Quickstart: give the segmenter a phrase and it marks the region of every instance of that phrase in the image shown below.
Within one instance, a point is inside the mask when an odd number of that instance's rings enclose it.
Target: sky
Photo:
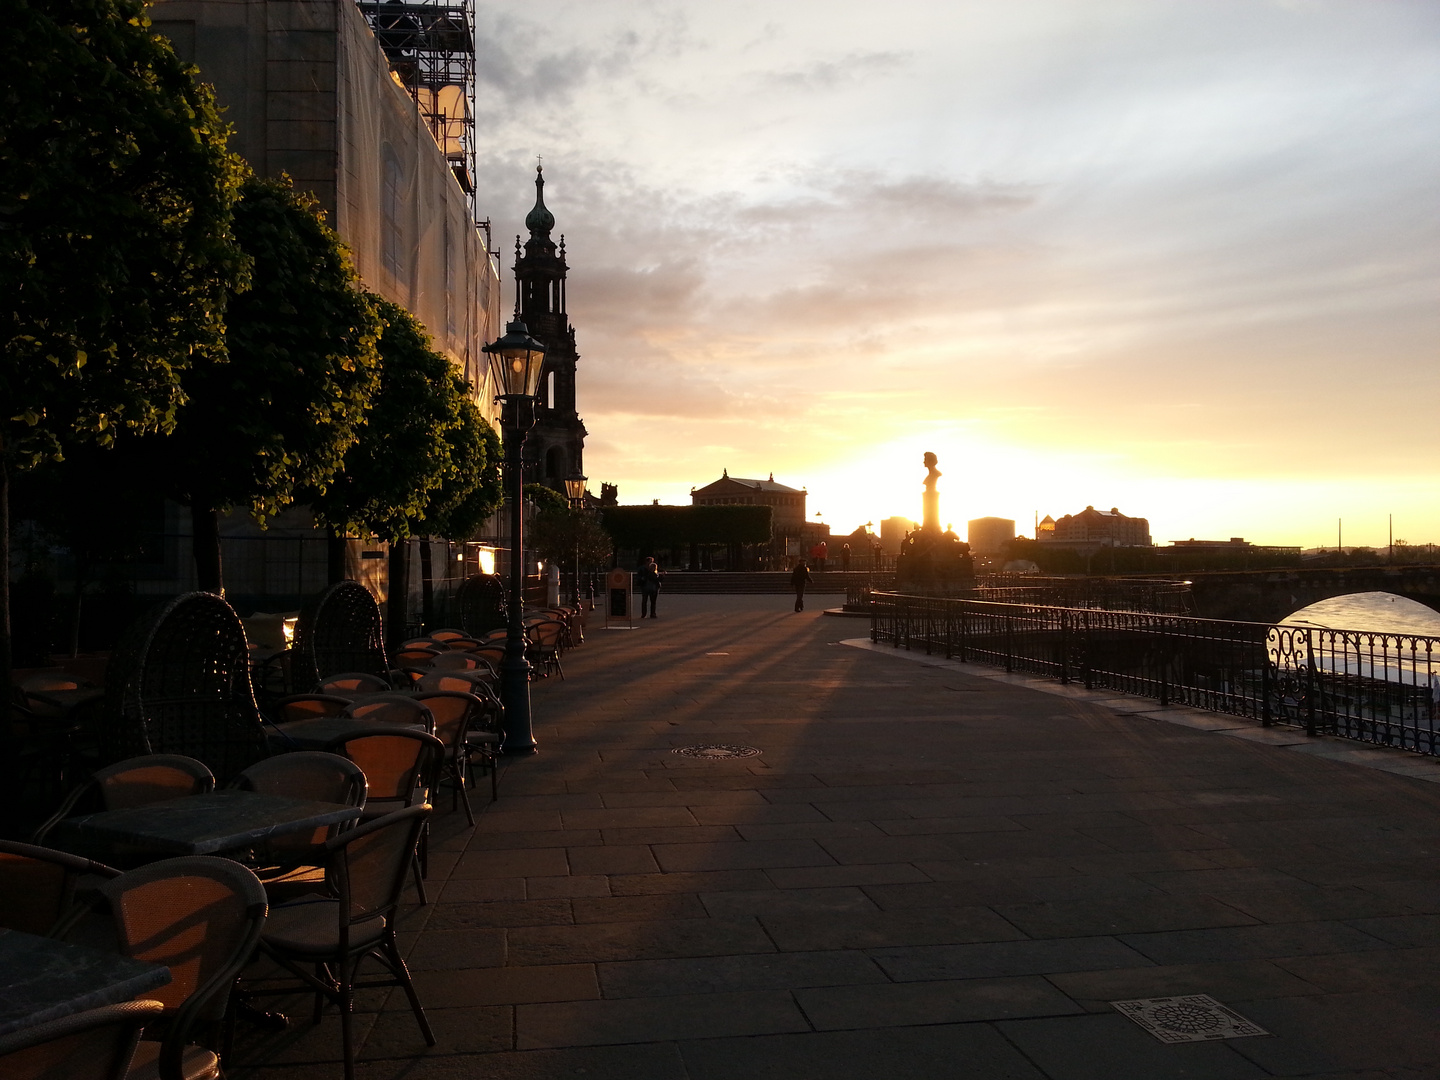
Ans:
[[[806,488],[810,512],[838,532],[894,514],[919,519],[924,451],[939,455],[942,521],[1005,516],[1031,536],[1035,517],[1111,507],[1149,519],[1155,541],[1241,536],[1261,544],[1335,545],[1385,544],[1390,514],[1397,539],[1440,541],[1440,7],[1431,0],[1143,0],[667,2],[481,3],[477,12],[479,204],[506,253],[532,202],[536,155],[544,158],[547,202],[568,242],[570,313],[581,357],[577,378],[590,484],[618,483],[621,503],[679,502],[726,471]]]

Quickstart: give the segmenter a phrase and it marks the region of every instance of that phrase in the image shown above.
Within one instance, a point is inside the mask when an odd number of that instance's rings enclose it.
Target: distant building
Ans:
[[[1048,514],[1043,519],[1037,523],[1035,540],[1040,541],[1050,541],[1054,539],[1055,525],[1055,520]]]
[[[967,538],[973,554],[982,555],[999,554],[1007,544],[1014,540],[1016,535],[1014,520],[995,517],[986,517],[968,521]]]
[[[775,482],[772,471],[768,480],[729,477],[727,468],[719,480],[700,488],[692,488],[692,505],[762,505],[772,507],[772,531],[776,538],[800,537],[806,525],[806,491]]]
[[[903,541],[908,533],[918,528],[918,524],[910,519],[897,516],[892,516],[881,521],[880,541],[882,552],[888,555],[898,555]]]
[[[1092,506],[1087,506],[1085,510],[1075,515],[1065,515],[1055,522],[1047,515],[1037,531],[1037,538],[1040,542],[1071,546],[1107,546],[1112,547],[1151,546],[1148,519],[1126,516],[1116,508],[1106,511],[1097,510]],[[1052,529],[1045,529],[1048,522]]]

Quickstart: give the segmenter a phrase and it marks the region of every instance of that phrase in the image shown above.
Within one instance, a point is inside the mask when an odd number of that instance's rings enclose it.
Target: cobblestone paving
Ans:
[[[587,644],[564,657],[567,678],[534,685],[539,755],[506,764],[499,797],[471,831],[443,799],[433,825],[429,906],[409,909],[401,928],[418,989],[440,1042],[427,1050],[399,992],[362,994],[356,1028],[365,1080],[585,1077],[589,1080],[826,1080],[867,1076],[891,1080],[1150,1080],[1266,1077],[1413,1080],[1440,1076],[1440,785],[1138,715],[1103,705],[840,645],[865,623],[790,612],[786,597],[662,597],[660,617],[623,632],[590,627]],[[232,1076],[269,1080],[339,1077],[339,1024],[333,1013],[311,1028],[305,999],[292,1000],[293,1028],[279,1037],[243,1031]],[[1165,1046],[1110,1006],[1110,1001],[1207,993],[1273,1035]],[[758,747],[757,757],[716,761],[670,753],[695,743]]]

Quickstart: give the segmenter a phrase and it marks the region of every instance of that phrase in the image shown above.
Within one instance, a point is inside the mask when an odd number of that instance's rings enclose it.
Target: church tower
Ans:
[[[566,308],[566,260],[563,234],[557,247],[550,237],[556,221],[543,202],[543,170],[537,165],[535,205],[524,220],[531,237],[522,245],[517,234],[515,271],[517,316],[546,348],[535,425],[525,441],[526,482],[538,481],[563,492],[566,476],[583,474],[583,449],[586,430],[576,408],[576,366],[578,358],[574,328],[569,323]]]

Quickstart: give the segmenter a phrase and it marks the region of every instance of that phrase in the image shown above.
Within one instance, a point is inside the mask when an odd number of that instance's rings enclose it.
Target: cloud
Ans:
[[[905,52],[852,52],[836,59],[816,61],[804,67],[764,73],[757,78],[772,86],[789,90],[826,91],[868,80],[893,74],[905,68],[913,59],[912,54]]]

